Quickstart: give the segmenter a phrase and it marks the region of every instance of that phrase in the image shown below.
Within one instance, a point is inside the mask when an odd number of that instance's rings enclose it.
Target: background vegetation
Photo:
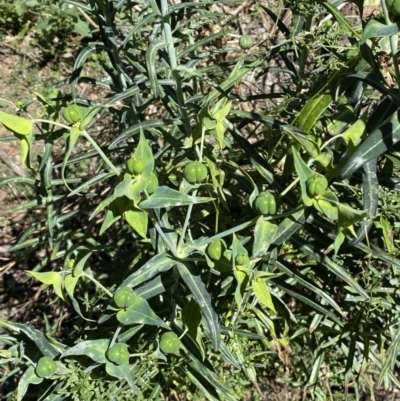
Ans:
[[[391,0],[377,4],[339,1],[244,2],[187,2],[111,0],[67,1],[33,1],[0,3],[2,35],[9,50],[20,53],[28,42],[31,73],[24,78],[26,84],[34,73],[50,65],[52,82],[44,80],[25,97],[17,97],[18,90],[1,100],[0,121],[7,133],[0,138],[4,150],[18,145],[25,170],[3,169],[0,185],[6,196],[2,224],[12,231],[13,245],[6,249],[2,271],[4,283],[0,361],[2,400],[154,400],[177,399],[200,400],[291,399],[360,399],[365,392],[373,394],[400,387],[396,374],[399,341],[398,212],[400,125],[399,121],[398,4]],[[23,224],[12,218],[23,211]]]

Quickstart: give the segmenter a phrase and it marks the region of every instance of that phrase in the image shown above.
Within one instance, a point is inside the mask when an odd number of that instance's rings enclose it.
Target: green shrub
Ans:
[[[130,1],[93,0],[80,6],[98,27],[100,41],[88,44],[78,55],[68,84],[34,94],[41,107],[40,118],[31,117],[25,105],[17,116],[11,109],[0,111],[0,121],[11,135],[1,140],[16,140],[21,148],[21,158],[32,173],[32,178],[7,177],[0,185],[27,184],[37,189],[38,196],[8,211],[36,209],[35,221],[10,251],[31,253],[44,248],[48,253],[26,274],[53,289],[58,303],[69,306],[69,318],[80,318],[73,331],[56,339],[24,323],[0,320],[0,325],[10,333],[2,336],[4,361],[16,366],[7,379],[20,372],[17,399],[21,401],[30,385],[49,389],[43,399],[78,399],[163,400],[169,393],[189,399],[230,400],[244,399],[252,389],[263,394],[263,374],[270,372],[294,388],[301,387],[317,400],[326,400],[331,387],[353,382],[356,393],[375,382],[400,386],[393,370],[397,362],[399,290],[397,248],[398,221],[389,201],[398,187],[399,91],[392,82],[400,82],[396,53],[397,24],[392,24],[385,6],[383,18],[372,19],[364,26],[351,25],[345,15],[330,3],[295,3],[291,30],[268,7],[254,6],[254,14],[263,12],[273,19],[281,34],[271,40],[270,47],[229,53],[229,47],[220,48],[219,43],[235,25],[234,19],[212,12],[213,3],[144,2],[133,7]],[[272,72],[285,77],[268,89],[252,94],[243,84],[252,77],[260,80]],[[91,56],[107,54],[102,80],[84,75],[84,68]],[[82,107],[82,114],[65,124],[61,117],[63,109],[71,102]],[[57,365],[54,374],[39,375],[35,367],[44,356]],[[79,96],[80,83],[93,85],[99,94],[96,100]],[[317,23],[322,10],[336,21],[328,29]],[[378,49],[390,49],[393,65],[384,64],[378,57]],[[219,20],[223,28],[209,35],[204,29]],[[258,108],[268,112],[245,111],[255,100]],[[281,65],[272,69],[268,62],[280,56]],[[384,212],[377,222],[379,201]],[[224,50],[230,56],[224,61],[219,57]]]

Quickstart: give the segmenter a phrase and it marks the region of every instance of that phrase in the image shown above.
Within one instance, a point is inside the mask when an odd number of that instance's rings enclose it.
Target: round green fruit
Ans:
[[[37,364],[36,369],[36,375],[41,378],[48,378],[52,376],[56,371],[57,369],[57,363],[48,357],[44,356],[44,357],[40,358]]]
[[[272,215],[276,213],[277,209],[277,204],[275,196],[272,193],[268,192],[261,192],[254,202],[254,208],[257,213],[263,215]]]
[[[117,365],[121,365],[126,364],[129,362],[129,354],[127,345],[124,343],[117,343],[111,347],[107,352],[107,357],[109,360]]]
[[[251,48],[254,44],[254,42],[251,36],[249,35],[242,35],[239,40],[239,46],[243,49],[247,49]]]
[[[133,305],[133,304],[135,300],[135,295],[133,290],[129,287],[124,287],[119,289],[114,293],[113,298],[115,305],[119,308],[128,308]]]
[[[162,335],[160,342],[160,348],[162,352],[166,354],[171,353],[176,353],[180,350],[181,344],[180,340],[176,334],[172,332],[167,332]]]
[[[245,268],[249,265],[250,261],[250,259],[247,254],[241,253],[243,254],[238,254],[235,259],[235,265],[240,268]]]
[[[328,182],[326,178],[324,176],[320,175],[315,175],[311,177],[306,181],[306,186],[308,197],[313,198],[320,195],[326,190],[328,186]]]
[[[219,239],[215,239],[215,240],[211,242],[208,246],[206,251],[208,256],[213,260],[216,261],[220,260],[224,250],[224,246],[223,242]]]
[[[159,184],[157,176],[153,173],[155,172],[151,172],[149,177],[147,181],[146,190],[148,194],[150,194],[154,193],[157,188],[158,188]]]
[[[129,174],[133,175],[140,174],[142,173],[144,169],[144,165],[143,161],[137,158],[133,157],[129,159],[126,164],[126,169]]]
[[[73,104],[63,110],[63,115],[66,121],[72,124],[74,124],[82,119],[83,115],[83,111],[82,109],[79,105]]]
[[[199,162],[189,162],[185,167],[184,172],[184,176],[186,180],[190,183],[194,183],[201,182],[205,180],[207,176],[207,167],[203,164]]]

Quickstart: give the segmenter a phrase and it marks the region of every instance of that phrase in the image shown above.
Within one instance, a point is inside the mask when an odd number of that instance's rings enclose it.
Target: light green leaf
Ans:
[[[177,206],[186,206],[191,204],[195,204],[207,202],[214,200],[214,198],[202,197],[195,197],[184,194],[178,191],[172,189],[166,186],[159,186],[156,190],[148,199],[144,201],[139,204],[140,208],[147,209],[163,208]]]
[[[133,155],[135,158],[139,159],[143,162],[144,166],[143,173],[141,174],[150,174],[154,169],[154,162],[153,153],[151,148],[148,143],[147,138],[146,140],[142,127],[140,130],[140,137],[138,145]]]
[[[368,216],[368,211],[366,210],[361,211],[353,208],[349,205],[340,203],[339,205],[338,203],[338,225],[341,227],[348,227],[360,221],[364,218]]]
[[[108,339],[100,339],[96,340],[90,340],[82,341],[70,348],[60,356],[63,358],[72,355],[83,355],[89,357],[93,360],[98,363],[107,363],[106,352],[109,346],[110,340]]]
[[[279,230],[277,225],[265,220],[264,217],[261,216],[258,220],[255,227],[254,234],[254,239],[252,253],[252,258],[259,258],[265,256],[268,250],[270,245],[274,242],[275,236]]]
[[[332,191],[326,190],[323,194],[319,195],[316,199],[313,200],[313,204],[316,209],[327,217],[332,220],[338,220],[338,208],[339,202],[337,197]]]
[[[119,198],[118,198],[111,202],[107,211],[100,230],[99,234],[101,235],[112,225],[122,217],[122,213],[119,209],[117,202]]]
[[[171,269],[177,262],[169,257],[168,253],[161,253],[154,256],[136,271],[126,278],[123,283],[118,287],[121,288],[126,286],[134,288],[139,285],[149,280],[158,274],[165,272]]]
[[[0,121],[4,126],[7,129],[22,136],[26,136],[31,134],[33,130],[33,125],[31,121],[27,119],[11,114],[0,111]]]
[[[325,110],[329,107],[333,100],[330,94],[325,94],[309,100],[304,106],[300,112],[297,118],[297,126],[301,129],[307,133],[309,133]]]
[[[60,274],[56,272],[41,272],[27,271],[27,273],[34,277],[39,281],[47,285],[53,285],[54,290],[57,295],[58,296],[63,300],[64,300],[64,296],[62,292],[61,286],[62,282],[62,278]]]
[[[272,299],[269,288],[267,284],[266,279],[259,277],[261,278],[254,278],[252,281],[252,287],[255,294],[258,300],[258,301],[271,310],[275,314],[276,312]]]
[[[292,149],[295,168],[297,173],[300,180],[301,190],[301,194],[303,203],[307,206],[311,206],[313,203],[313,198],[309,198],[306,185],[307,180],[312,177],[319,174],[315,172],[311,169],[307,165],[303,160],[296,149],[293,146]]]
[[[380,218],[380,222],[384,239],[384,243],[386,248],[389,253],[395,252],[394,239],[394,234],[393,227],[382,215]]]
[[[139,296],[135,296],[133,304],[125,310],[120,310],[117,314],[117,319],[121,324],[125,325],[140,324],[144,324],[153,325],[165,328],[169,330],[169,326],[162,320],[158,317],[150,307],[145,299]]]
[[[129,210],[124,211],[124,218],[132,228],[134,230],[143,238],[147,238],[148,220],[148,216],[146,212],[135,207],[131,205]]]

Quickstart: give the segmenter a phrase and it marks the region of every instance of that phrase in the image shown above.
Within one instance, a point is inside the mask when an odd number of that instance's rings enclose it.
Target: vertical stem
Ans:
[[[188,208],[181,236],[179,240],[178,247],[178,252],[180,252],[182,247],[187,229],[187,228],[189,224],[191,213],[193,208],[193,204],[189,204]],[[197,190],[196,189],[193,193],[194,198],[197,194]]]
[[[302,80],[304,78],[305,68],[306,63],[308,55],[308,50],[306,46],[303,46],[300,53],[299,66],[299,75]],[[312,16],[307,16],[304,28],[307,32],[311,27],[312,19]]]
[[[390,41],[393,64],[395,72],[397,84],[396,86],[399,87],[400,83],[400,73],[399,64],[397,59],[398,43],[398,36],[397,34],[395,35],[391,35],[390,37]],[[391,25],[391,23],[389,13],[387,7],[386,0],[381,0],[381,3],[383,11],[385,22],[387,26]]]

